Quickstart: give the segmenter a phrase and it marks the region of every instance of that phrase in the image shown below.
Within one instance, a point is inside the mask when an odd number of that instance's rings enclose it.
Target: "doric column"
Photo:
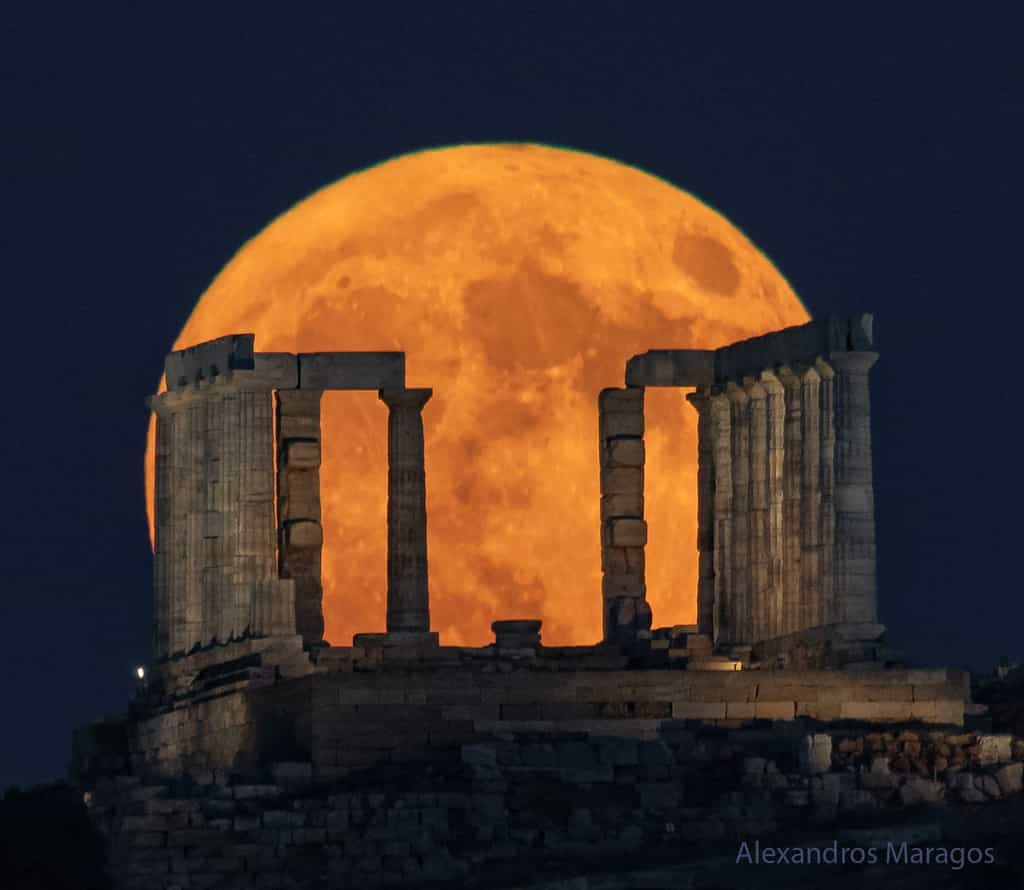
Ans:
[[[702,387],[685,397],[696,409],[698,417],[698,467],[697,478],[698,512],[697,544],[698,554],[697,625],[699,633],[714,638],[715,572],[714,560],[715,546],[714,525],[715,513],[714,442],[712,426],[710,387]]]
[[[801,381],[789,366],[781,366],[776,373],[784,388],[785,409],[784,420],[783,514],[783,577],[781,634],[786,635],[802,629],[800,607],[802,601],[800,560],[801,556],[801,508],[800,503],[802,475],[802,402]]]
[[[321,517],[320,482],[321,448],[321,406],[322,390],[318,389],[279,390],[277,394],[278,525],[280,578],[295,580],[296,629],[307,646],[322,643],[324,631],[321,572],[323,535]]]
[[[226,591],[223,586],[224,542],[223,538],[222,485],[220,476],[223,433],[223,407],[220,393],[211,384],[204,382],[201,386],[203,409],[203,466],[202,470],[201,555],[200,575],[202,607],[202,629],[201,638],[204,645],[213,641],[226,642],[224,604]]]
[[[782,635],[783,602],[782,598],[784,557],[783,548],[783,515],[785,442],[784,437],[785,409],[784,388],[776,375],[770,371],[763,371],[759,377],[767,395],[766,418],[766,435],[768,443],[768,478],[767,482],[769,511],[768,534],[769,589],[766,595],[768,603],[768,624],[766,638],[773,638]]]
[[[820,583],[824,614],[822,623],[829,624],[837,621],[834,594],[835,504],[834,499],[835,430],[834,417],[834,371],[827,362],[819,358],[815,364],[821,379],[820,386],[820,437],[821,445],[820,464],[821,470],[820,493],[821,502],[820,519]]]
[[[749,465],[750,469],[749,504],[749,538],[748,542],[750,615],[748,642],[753,643],[768,638],[768,598],[770,563],[768,534],[769,518],[767,412],[767,391],[759,381],[746,377],[743,382],[743,390],[749,400]]]
[[[182,462],[178,476],[181,480],[181,506],[184,512],[183,523],[186,529],[186,537],[183,586],[184,592],[184,617],[181,627],[183,634],[180,641],[183,651],[188,652],[195,646],[208,644],[210,639],[206,632],[203,593],[203,532],[206,504],[205,469],[206,394],[196,385],[191,385],[186,408],[188,422],[182,425],[182,431],[187,437],[181,456]]]
[[[801,498],[801,625],[804,629],[822,625],[824,616],[820,564],[820,499],[820,453],[821,449],[820,430],[820,375],[814,366],[801,369],[802,416],[801,423],[802,457]]]
[[[150,398],[149,403],[155,414],[156,438],[154,460],[154,551],[153,574],[153,624],[152,643],[154,660],[160,660],[170,655],[174,631],[172,623],[172,600],[174,593],[174,531],[172,447],[175,412],[173,408],[173,397],[162,394]]]
[[[277,578],[274,474],[273,390],[262,386],[241,389],[239,393],[239,415],[237,551],[235,557],[237,588],[242,596],[238,607],[254,637],[295,634],[294,615],[281,616],[276,609],[257,603],[257,599],[268,591]],[[282,595],[290,603],[291,585],[277,584],[284,591]]]
[[[734,629],[734,642],[746,645],[751,642],[751,608],[752,602],[750,568],[750,400],[744,390],[734,383],[726,383],[726,393],[730,401],[732,444],[732,563],[731,584],[733,597]]]
[[[878,359],[877,353],[865,351],[832,352],[827,359],[834,370],[835,428],[835,509],[834,598],[836,605],[836,620],[842,622],[877,622],[874,507],[870,415],[869,371]]]
[[[734,604],[732,593],[732,521],[733,475],[732,452],[731,411],[729,399],[721,387],[711,387],[711,431],[714,474],[714,623],[713,641],[717,644],[736,642]]]
[[[379,390],[379,397],[389,407],[388,440],[388,493],[387,632],[429,632],[429,610],[423,422],[422,409],[432,394],[432,389],[405,389],[401,390]]]
[[[630,642],[650,631],[651,613],[646,598],[644,549],[646,542],[646,525],[644,521],[644,388],[606,389],[599,394],[599,451],[601,510],[602,583],[604,640]]]

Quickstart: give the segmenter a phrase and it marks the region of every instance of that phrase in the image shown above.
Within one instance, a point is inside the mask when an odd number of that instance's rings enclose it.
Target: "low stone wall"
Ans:
[[[276,682],[252,682],[216,688],[127,722],[123,734],[129,741],[128,760],[135,773],[174,776],[199,769],[218,768],[251,772],[271,760],[310,759],[319,778],[331,778],[381,762],[402,761],[435,747],[471,741],[477,734],[509,731],[578,732],[652,739],[687,721],[733,729],[763,721],[859,721],[961,725],[968,678],[964,672],[947,670],[829,671],[701,671],[674,669],[546,670],[493,661],[468,671],[463,665],[425,669],[411,665],[370,670],[328,671]],[[86,766],[78,765],[77,775],[90,774]]]
[[[801,735],[779,726],[775,731],[676,728],[653,740],[530,733],[508,734],[438,751],[434,758],[402,770],[368,770],[342,781],[316,783],[312,763],[278,763],[257,784],[222,771],[200,771],[192,779],[150,783],[128,776],[103,781],[86,798],[94,819],[108,839],[118,888],[334,888],[448,882],[467,887],[517,886],[551,873],[577,874],[621,868],[637,861],[685,860],[745,838],[830,825],[867,812],[898,814],[903,807],[960,802],[979,803],[1021,793],[1024,742],[1005,736],[979,736],[922,729]]]

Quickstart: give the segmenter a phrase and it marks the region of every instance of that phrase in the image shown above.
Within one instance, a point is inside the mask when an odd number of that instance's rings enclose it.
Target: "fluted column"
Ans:
[[[713,423],[710,390],[707,386],[685,396],[698,413],[698,470],[697,474],[698,516],[697,541],[698,561],[697,616],[698,633],[714,637],[715,575],[714,557],[715,551],[714,521],[715,517],[714,503],[715,493]]]
[[[821,471],[820,486],[820,582],[824,614],[822,623],[829,624],[837,621],[834,594],[834,567],[835,523],[834,480],[835,447],[834,398],[834,371],[828,363],[819,358],[815,364],[821,379],[820,386],[820,440],[821,444],[820,463]]]
[[[759,381],[749,377],[744,379],[743,389],[749,400],[749,465],[750,469],[749,534],[749,567],[750,625],[748,639],[751,643],[767,638],[769,574],[770,570],[769,541],[768,452],[767,423],[767,391]]]
[[[732,453],[732,564],[731,581],[735,632],[734,643],[747,644],[751,642],[752,607],[750,562],[750,399],[741,387],[733,383],[726,383],[726,393],[730,402],[731,413]]]
[[[782,632],[783,603],[782,596],[783,586],[784,546],[783,527],[785,442],[784,438],[785,406],[784,389],[777,376],[772,371],[763,371],[759,377],[766,392],[766,432],[768,456],[768,475],[767,484],[769,517],[768,522],[768,547],[769,587],[765,597],[768,603],[766,638],[778,637]]]
[[[870,414],[869,371],[878,359],[877,353],[865,351],[832,352],[827,359],[834,370],[835,426],[835,506],[836,512],[834,570],[834,597],[838,622],[877,622],[875,558],[875,529]]]
[[[260,597],[269,595],[275,583],[284,591],[282,595],[286,600],[291,596],[292,583],[284,584],[277,582],[274,464],[273,403],[273,390],[260,386],[242,389],[239,394],[238,506],[237,547],[235,562],[237,585],[241,599],[239,606],[253,636],[268,636],[294,634],[294,614],[283,615],[269,604],[256,602]]]
[[[228,638],[225,634],[226,620],[224,601],[226,592],[223,587],[223,566],[224,562],[222,529],[224,518],[222,511],[221,455],[223,440],[223,408],[221,394],[210,385],[203,383],[203,439],[204,443],[202,476],[201,551],[200,579],[202,604],[202,626],[201,639],[204,645],[212,641],[226,642]]]
[[[187,439],[181,455],[180,471],[177,475],[181,480],[181,505],[183,509],[186,534],[183,587],[184,591],[184,617],[181,625],[182,635],[182,649],[187,652],[197,645],[204,645],[210,642],[206,632],[203,592],[203,532],[206,504],[205,478],[206,404],[205,394],[196,386],[192,386],[186,409],[188,420],[182,427]]]
[[[153,622],[152,643],[154,659],[159,660],[171,654],[171,642],[174,637],[172,623],[172,601],[174,593],[174,532],[172,447],[175,413],[172,403],[165,394],[152,397],[149,403],[155,414],[156,438],[154,461],[154,551],[153,574]]]
[[[732,513],[733,483],[731,409],[729,398],[720,387],[712,387],[711,392],[711,433],[714,470],[714,595],[713,640],[715,644],[736,642],[734,606],[732,591]]]
[[[824,617],[820,564],[820,476],[821,472],[820,459],[820,375],[814,366],[801,370],[802,417],[801,422],[802,456],[801,497],[801,630],[821,625]]]
[[[429,609],[423,424],[421,411],[432,394],[432,389],[379,390],[379,397],[389,407],[388,440],[388,490],[387,631],[392,632],[429,632]]]
[[[800,560],[801,556],[801,507],[800,503],[802,474],[802,396],[800,379],[787,365],[778,369],[778,377],[784,387],[785,409],[784,424],[783,511],[783,577],[781,633],[785,635],[801,629],[800,605],[802,601]]]

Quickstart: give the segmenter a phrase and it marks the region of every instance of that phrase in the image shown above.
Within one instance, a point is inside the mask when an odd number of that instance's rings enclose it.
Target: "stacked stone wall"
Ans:
[[[519,667],[509,662],[458,664],[426,670],[399,663],[364,664],[348,649],[349,667],[273,683],[272,677],[195,696],[129,724],[133,768],[170,776],[198,768],[247,769],[286,749],[311,760],[319,777],[337,777],[375,763],[398,761],[438,746],[463,741],[481,732],[520,731],[581,732],[653,738],[666,727],[688,720],[735,729],[756,721],[860,721],[962,725],[967,674],[945,669],[872,672],[814,671],[565,670]]]
[[[908,729],[847,731],[836,735],[675,727],[653,740],[532,733],[504,734],[442,749],[440,755],[397,771],[367,770],[342,782],[314,783],[312,763],[276,762],[256,782],[221,770],[202,771],[185,780],[151,783],[130,775],[106,780],[85,796],[95,822],[107,837],[118,888],[296,888],[406,885],[448,881],[461,886],[522,886],[556,870],[565,875],[620,870],[640,852],[648,863],[670,858],[683,862],[727,846],[735,856],[735,840],[847,823],[867,813],[884,820],[909,807],[967,803],[976,805],[1021,794],[1024,741],[1005,736]]]

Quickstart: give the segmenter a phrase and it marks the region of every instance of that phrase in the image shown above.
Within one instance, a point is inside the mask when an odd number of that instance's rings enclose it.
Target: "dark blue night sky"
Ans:
[[[1011,551],[1020,549],[1022,336],[1020,289],[1024,88],[1019,21],[965,12],[947,19],[820,5],[820,17],[695,13],[693,4],[589,2],[329,5],[330,13],[284,4],[212,4],[163,7],[53,4],[6,14],[0,26],[0,191],[3,279],[2,594],[0,598],[0,786],[34,783],[64,774],[73,726],[123,709],[132,688],[131,667],[149,657],[150,567],[141,471],[147,416],[143,401],[159,376],[165,354],[197,298],[238,247],[282,211],[327,182],[388,157],[431,146],[500,140],[554,143],[613,157],[667,179],[722,211],[774,260],[815,316],[873,311],[881,359],[872,374],[881,617],[892,641],[918,663],[989,668],[1000,654],[1023,657],[1024,596]]]

